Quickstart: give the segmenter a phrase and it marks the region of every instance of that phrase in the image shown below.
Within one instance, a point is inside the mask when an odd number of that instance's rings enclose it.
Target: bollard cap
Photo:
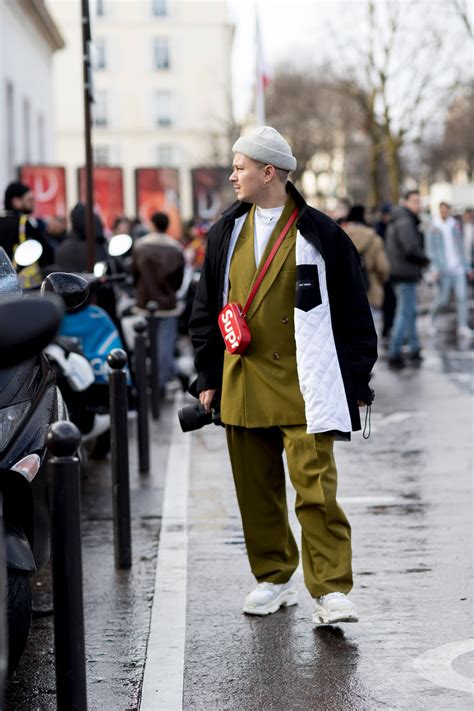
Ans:
[[[118,370],[122,369],[126,366],[127,362],[127,354],[123,349],[117,348],[111,351],[107,357],[107,362],[110,368],[114,370]]]
[[[78,428],[72,422],[66,421],[58,421],[51,425],[48,431],[46,440],[47,446],[54,457],[71,457],[76,453],[81,441],[81,434]]]
[[[134,323],[133,327],[135,332],[138,334],[144,333],[147,329],[147,324],[145,320],[146,319],[140,318]]]
[[[147,302],[146,307],[148,311],[151,315],[154,315],[155,313],[159,308],[159,306],[157,302],[153,300],[151,300]]]

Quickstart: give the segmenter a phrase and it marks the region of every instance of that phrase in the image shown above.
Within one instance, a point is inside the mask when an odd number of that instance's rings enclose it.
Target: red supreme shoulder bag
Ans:
[[[246,319],[247,314],[259,287],[274,257],[284,238],[295,221],[298,214],[296,207],[274,245],[265,263],[254,284],[243,309],[239,303],[229,303],[224,306],[218,317],[218,323],[227,351],[231,354],[243,354],[251,341],[251,334]]]

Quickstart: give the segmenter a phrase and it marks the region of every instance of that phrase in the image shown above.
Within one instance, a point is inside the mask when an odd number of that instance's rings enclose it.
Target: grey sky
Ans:
[[[333,60],[337,57],[334,50],[333,33],[337,33],[341,38],[362,37],[364,29],[364,16],[367,4],[366,0],[290,0],[228,0],[231,16],[236,25],[233,55],[233,85],[234,109],[238,120],[243,118],[251,105],[255,66],[255,10],[258,6],[261,33],[266,61],[270,74],[277,64],[290,58],[310,66],[332,56]],[[447,77],[453,70],[453,65],[457,62],[464,72],[472,71],[472,61],[473,51],[459,20],[455,15],[452,0],[400,0],[407,7],[407,16],[411,13],[419,18],[411,28],[414,43],[419,42],[422,48],[428,29],[437,23],[444,32],[449,32],[454,42],[453,51],[443,67]],[[387,6],[386,0],[376,0],[377,9],[381,9]],[[474,3],[468,2],[472,17]]]

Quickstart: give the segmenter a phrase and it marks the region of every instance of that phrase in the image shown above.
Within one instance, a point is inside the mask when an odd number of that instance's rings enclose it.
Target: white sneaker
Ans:
[[[356,608],[352,601],[349,600],[346,595],[340,592],[336,592],[315,598],[316,604],[312,617],[313,623],[318,625],[325,624],[331,624],[341,622],[358,622],[358,616]]]
[[[256,615],[267,615],[275,612],[282,606],[291,606],[297,604],[297,591],[291,580],[284,584],[275,584],[267,582],[259,583],[255,589],[247,595],[243,609],[244,613]]]
[[[472,331],[468,326],[462,326],[457,328],[457,335],[461,338],[469,339],[473,337],[474,333],[473,329]]]

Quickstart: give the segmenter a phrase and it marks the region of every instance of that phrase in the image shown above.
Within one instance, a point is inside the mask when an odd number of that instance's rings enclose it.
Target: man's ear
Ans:
[[[270,165],[266,165],[264,169],[264,177],[265,175],[266,182],[270,182],[273,178],[275,174],[275,170],[274,166]]]
[[[17,197],[13,197],[11,201],[12,208],[16,210],[21,210],[21,198]]]

